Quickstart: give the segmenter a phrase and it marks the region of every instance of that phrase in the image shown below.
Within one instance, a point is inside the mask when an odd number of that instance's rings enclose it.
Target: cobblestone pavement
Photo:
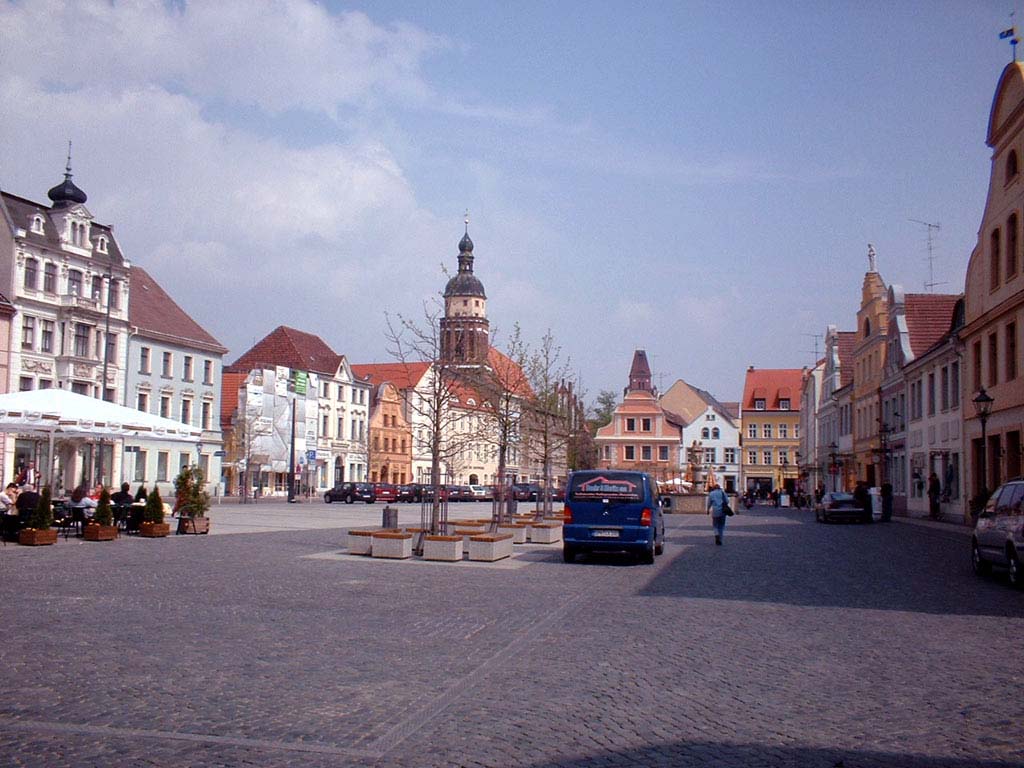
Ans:
[[[330,528],[102,543],[68,540],[47,548],[0,548],[0,766],[528,766],[536,768],[599,766],[775,766],[961,768],[1023,766],[1024,597],[998,578],[979,580],[970,573],[966,535],[954,529],[903,524],[818,525],[808,513],[758,509],[731,519],[724,547],[714,547],[707,517],[669,516],[667,553],[652,567],[609,556],[563,564],[558,549],[530,548],[517,569],[482,568],[472,564],[387,564],[340,556],[344,529]]]

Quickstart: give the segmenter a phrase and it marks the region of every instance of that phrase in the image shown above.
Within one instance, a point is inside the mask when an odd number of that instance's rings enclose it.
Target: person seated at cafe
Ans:
[[[3,492],[0,492],[0,510],[4,513],[14,514],[16,512],[15,505],[18,494],[18,486],[12,482],[7,485]]]
[[[145,484],[141,484],[138,489],[135,496],[135,503],[144,503],[147,501],[148,495]]]
[[[97,505],[96,501],[88,496],[85,485],[81,483],[71,494],[69,506],[73,509],[82,509],[86,517],[91,517],[93,511]]]
[[[40,494],[35,491],[35,486],[31,484],[25,484],[21,489],[15,502],[15,506],[22,521],[26,523],[37,507],[40,499]]]
[[[111,495],[111,503],[117,506],[128,506],[132,504],[134,500],[134,498],[130,492],[130,487],[127,482],[123,482],[120,487],[119,491]]]

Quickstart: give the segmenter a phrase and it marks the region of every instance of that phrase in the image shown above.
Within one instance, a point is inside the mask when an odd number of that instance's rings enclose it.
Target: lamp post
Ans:
[[[296,404],[296,388],[294,374],[289,380],[288,387],[291,403],[291,427],[290,444],[288,490],[287,502],[292,503],[295,501],[295,440]]]
[[[987,447],[986,424],[991,411],[994,398],[987,393],[983,386],[973,400],[976,414],[981,423],[982,444],[981,448],[980,463],[981,484],[980,489],[980,504],[984,504],[988,500],[987,477]]]
[[[106,401],[108,366],[109,366],[111,306],[110,293],[113,282],[112,270],[108,266],[108,272],[104,275],[107,285],[103,358],[100,399]],[[103,484],[103,443],[101,438],[99,445],[97,466],[98,482]]]
[[[838,491],[837,482],[838,475],[837,454],[838,446],[834,441],[829,445],[830,451],[830,461],[829,470],[833,480],[833,492]]]

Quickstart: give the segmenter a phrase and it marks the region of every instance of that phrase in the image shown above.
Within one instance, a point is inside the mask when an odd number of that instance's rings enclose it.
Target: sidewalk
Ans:
[[[968,536],[972,535],[973,531],[972,527],[962,523],[933,520],[929,518],[894,516],[891,521],[929,528],[936,530],[942,530]]]

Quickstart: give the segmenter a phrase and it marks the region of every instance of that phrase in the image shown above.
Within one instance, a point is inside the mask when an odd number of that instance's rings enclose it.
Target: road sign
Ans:
[[[226,451],[224,450],[218,450],[213,452],[213,456],[218,457],[225,457],[226,455]]]
[[[306,455],[307,461],[312,463],[317,461],[317,450],[307,450]]]

